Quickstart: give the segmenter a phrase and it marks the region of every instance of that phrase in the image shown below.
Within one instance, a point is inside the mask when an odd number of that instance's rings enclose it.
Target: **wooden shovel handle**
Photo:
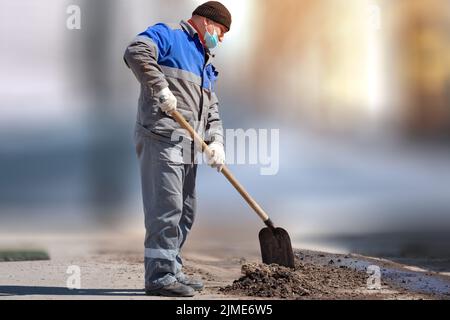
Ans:
[[[273,224],[270,219],[268,215],[250,195],[245,189],[233,175],[226,165],[223,165],[221,172],[241,195],[250,206],[257,214],[269,227],[273,229]],[[180,126],[187,130],[195,141],[195,143],[202,146],[202,150],[209,158],[212,154],[212,152],[208,146],[198,134],[184,118],[178,111],[174,111],[170,114],[180,125]]]

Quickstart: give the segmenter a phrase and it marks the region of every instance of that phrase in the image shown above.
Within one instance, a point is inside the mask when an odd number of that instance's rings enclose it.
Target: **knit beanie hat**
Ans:
[[[209,19],[226,27],[228,31],[230,30],[232,19],[231,15],[227,8],[224,5],[217,1],[209,1],[199,6],[194,10],[193,15],[198,15]]]

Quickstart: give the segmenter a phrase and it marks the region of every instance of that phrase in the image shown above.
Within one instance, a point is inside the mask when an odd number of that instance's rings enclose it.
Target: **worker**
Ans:
[[[177,25],[157,23],[138,35],[128,46],[124,55],[125,62],[140,83],[140,93],[135,134],[135,146],[140,165],[141,181],[146,233],[145,238],[145,291],[147,295],[183,297],[194,296],[195,292],[203,289],[203,284],[200,280],[183,274],[183,262],[180,251],[185,243],[193,224],[196,213],[196,176],[198,163],[192,138],[170,115],[176,109],[206,142],[212,151],[207,158],[208,164],[220,171],[225,163],[223,127],[219,112],[219,102],[215,92],[218,73],[212,63],[214,56],[213,51],[223,40],[225,35],[230,29],[232,21],[231,14],[224,5],[216,1],[209,1],[195,8],[189,21],[183,20]],[[186,150],[193,151],[186,162]]]

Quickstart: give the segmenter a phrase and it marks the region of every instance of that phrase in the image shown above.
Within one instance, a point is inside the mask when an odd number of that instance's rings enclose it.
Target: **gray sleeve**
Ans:
[[[158,92],[169,86],[161,69],[161,68],[158,64],[158,48],[154,42],[147,37],[141,36],[137,36],[127,48],[124,55],[124,60],[126,64],[133,72],[137,79],[142,85],[146,85],[152,88],[154,92]]]
[[[209,107],[208,114],[206,130],[206,141],[209,143],[218,142],[224,145],[224,138],[223,127],[219,112],[219,103],[217,99],[214,94],[215,101],[212,106]]]

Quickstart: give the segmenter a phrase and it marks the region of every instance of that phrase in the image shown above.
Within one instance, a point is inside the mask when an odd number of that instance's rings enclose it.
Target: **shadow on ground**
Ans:
[[[47,296],[45,295],[74,296],[140,296],[144,296],[145,294],[143,289],[139,290],[140,289],[70,289],[62,287],[53,287],[19,286],[0,286],[0,296],[17,296],[38,295]]]

